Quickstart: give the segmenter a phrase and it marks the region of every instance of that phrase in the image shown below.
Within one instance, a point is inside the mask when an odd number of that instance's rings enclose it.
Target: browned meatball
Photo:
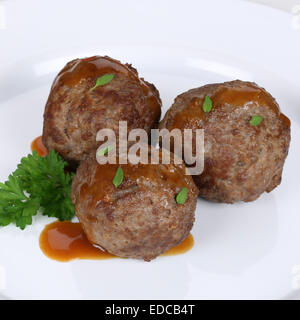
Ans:
[[[290,120],[281,113],[278,105],[273,97],[264,89],[253,83],[238,80],[221,84],[212,84],[190,90],[178,96],[160,124],[160,128],[166,128],[170,130],[177,128],[182,130],[186,128],[194,129],[204,129],[205,159],[204,172],[200,175],[194,176],[194,180],[200,191],[200,196],[208,200],[219,202],[232,203],[239,201],[252,201],[256,199],[265,191],[270,192],[280,184],[284,163],[288,153],[290,140]],[[210,97],[214,108],[209,112],[203,112],[203,104],[206,96]],[[262,122],[256,126],[250,123],[253,116],[262,116]]]
[[[53,83],[46,106],[44,116],[43,143],[49,149],[53,149],[58,152],[67,160],[79,161],[85,158],[91,151],[97,147],[96,134],[100,129],[109,128],[118,133],[119,121],[127,121],[128,131],[135,128],[141,128],[148,131],[152,128],[157,126],[161,112],[161,101],[157,89],[151,84],[138,77],[137,71],[129,64],[122,64],[118,61],[108,57],[95,56],[90,58],[73,60],[68,63],[57,76]],[[114,77],[109,83],[92,89],[96,84],[98,77],[113,73]]]
[[[73,181],[72,188],[72,199],[75,205],[75,210],[89,241],[120,257],[139,258],[149,261],[182,242],[188,235],[193,225],[198,191],[191,176],[185,175],[185,165],[171,164],[167,165],[157,164],[132,164],[120,165],[124,174],[124,179],[120,186],[116,188],[112,182],[119,166],[118,164],[110,164],[100,165],[92,157],[81,162]],[[183,188],[188,188],[187,198],[185,204],[178,204],[175,197]]]

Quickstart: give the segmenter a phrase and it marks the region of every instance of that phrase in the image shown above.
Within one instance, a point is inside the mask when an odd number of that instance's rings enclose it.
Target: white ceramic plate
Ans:
[[[146,0],[130,1],[47,1],[0,1],[0,10],[2,18],[0,33],[0,181],[5,180],[10,172],[14,170],[20,158],[28,153],[31,141],[41,133],[43,110],[54,75],[72,58],[107,54],[124,62],[131,62],[147,80],[153,82],[159,88],[165,111],[180,92],[209,83],[238,79],[255,81],[273,94],[292,121],[292,142],[281,186],[252,203],[230,205],[209,203],[199,200],[196,215],[197,219],[193,231],[195,247],[185,255],[159,258],[150,263],[132,260],[78,261],[61,263],[45,258],[39,247],[38,239],[43,226],[53,220],[46,217],[38,217],[33,225],[22,231],[13,226],[0,229],[0,263],[1,295],[10,298],[36,298],[165,299],[211,299],[282,298],[295,293],[294,289],[300,284],[300,234],[299,193],[300,187],[299,164],[300,154],[297,145],[300,141],[300,88],[299,84],[300,64],[300,32],[289,13],[242,1],[150,1]]]

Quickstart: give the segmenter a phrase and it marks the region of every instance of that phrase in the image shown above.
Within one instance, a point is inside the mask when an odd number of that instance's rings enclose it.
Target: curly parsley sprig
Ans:
[[[5,226],[11,223],[16,223],[17,226],[23,229],[28,225],[32,224],[32,216],[36,215],[40,208],[43,215],[51,217],[56,217],[60,220],[70,220],[74,215],[74,207],[71,200],[70,194],[73,175],[65,172],[65,168],[68,164],[52,149],[46,157],[39,157],[36,151],[21,159],[21,161],[16,170],[12,173],[4,184],[0,183],[0,226]]]

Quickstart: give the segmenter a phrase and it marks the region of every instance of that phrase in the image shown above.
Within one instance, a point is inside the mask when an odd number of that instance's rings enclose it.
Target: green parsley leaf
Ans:
[[[70,197],[72,180],[73,176],[65,172],[65,168],[67,164],[55,151],[51,150],[45,157],[39,157],[36,151],[26,157],[22,158],[17,170],[10,175],[8,179],[4,184],[0,183],[0,226],[5,226],[11,223],[16,223],[17,226],[23,229],[28,225],[32,224],[32,216],[36,215],[40,209],[45,216],[56,217],[60,220],[69,220],[75,215],[74,207]]]
[[[212,100],[211,100],[209,96],[205,96],[204,102],[202,107],[204,112],[207,113],[208,113],[212,110],[213,106]]]
[[[256,115],[254,117],[253,115],[250,121],[250,124],[253,126],[257,126],[262,122],[263,118],[262,116]]]
[[[95,86],[90,89],[90,91],[92,91],[99,86],[102,86],[107,84],[112,81],[115,75],[113,74],[106,74],[102,76],[97,79]]]
[[[97,156],[103,156],[107,154],[112,150],[114,149],[114,146],[113,145],[109,145],[109,146],[102,148],[101,147],[97,153]]]
[[[123,168],[119,167],[118,168],[113,179],[113,183],[116,188],[118,188],[121,184],[122,183],[124,178],[124,174],[122,169]]]
[[[4,184],[0,184],[0,226],[6,226],[14,221],[19,228],[24,229],[26,225],[32,223],[32,216],[37,214],[40,207],[40,203],[38,198],[26,196],[23,190],[20,182],[16,175],[12,174]]]
[[[184,204],[186,202],[187,198],[188,189],[185,187],[183,188],[182,188],[180,192],[176,195],[176,200],[177,204]]]

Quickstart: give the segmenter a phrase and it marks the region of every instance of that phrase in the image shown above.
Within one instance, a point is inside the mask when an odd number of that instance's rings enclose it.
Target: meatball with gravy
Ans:
[[[48,149],[53,149],[58,152],[68,161],[75,163],[82,160],[100,144],[96,140],[97,131],[104,128],[113,129],[118,137],[119,121],[127,121],[128,130],[139,128],[144,129],[148,132],[158,124],[161,112],[161,102],[158,91],[154,86],[138,76],[137,70],[128,64],[123,64],[109,57],[94,56],[89,58],[72,60],[62,69],[54,80],[44,113],[43,142]]]
[[[142,259],[149,261],[164,253],[171,248],[181,243],[189,234],[194,222],[194,214],[196,206],[198,191],[191,176],[186,175],[184,164],[174,164],[173,160],[171,164],[107,164],[101,165],[92,157],[91,157],[81,162],[73,181],[72,188],[72,200],[75,205],[75,211],[88,239],[91,243],[100,247],[113,254],[121,257]],[[115,185],[114,180],[119,167],[123,171],[123,179],[119,180],[120,185]],[[187,192],[186,199],[180,202],[177,201],[177,196],[185,187]]]
[[[172,106],[167,112],[159,127],[171,130],[177,128],[181,130],[188,129],[204,129],[204,170],[202,174],[192,176],[200,192],[200,196],[210,201],[232,203],[240,201],[252,201],[258,198],[262,193],[271,191],[280,184],[285,160],[288,154],[290,139],[290,121],[280,110],[279,106],[273,97],[264,89],[254,83],[237,80],[220,84],[211,84],[191,90],[179,95]]]

